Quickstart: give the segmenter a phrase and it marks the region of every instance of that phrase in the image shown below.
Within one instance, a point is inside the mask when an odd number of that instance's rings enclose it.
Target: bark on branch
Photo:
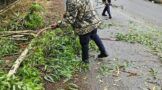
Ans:
[[[39,31],[27,30],[19,31],[21,30],[18,31],[2,31],[1,30],[0,35],[5,34],[15,34],[28,33],[35,33]]]

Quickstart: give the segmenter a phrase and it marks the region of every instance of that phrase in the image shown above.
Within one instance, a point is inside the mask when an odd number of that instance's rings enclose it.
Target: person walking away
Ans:
[[[111,1],[112,0],[102,0],[102,1],[105,5],[104,10],[103,8],[102,16],[108,16],[104,13],[106,13],[106,10],[109,16],[109,20],[110,19],[112,18],[110,9]]]
[[[57,23],[53,23],[55,24],[51,25],[52,28],[63,27],[67,25],[67,24],[71,24],[72,28],[73,26],[74,31],[79,37],[80,42],[82,49],[82,61],[85,63],[89,63],[89,52],[88,54],[89,48],[89,44],[90,40],[93,40],[95,42],[98,47],[100,51],[100,55],[99,53],[98,58],[103,58],[108,56],[108,55],[102,42],[97,33],[97,29],[100,24],[101,24],[101,20],[100,19],[97,15],[94,9],[93,5],[93,1],[91,0],[67,0],[66,3],[66,12],[64,16],[63,20],[62,20]]]

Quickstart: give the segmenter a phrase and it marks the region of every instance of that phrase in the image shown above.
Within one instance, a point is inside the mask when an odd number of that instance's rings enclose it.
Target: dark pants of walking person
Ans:
[[[110,10],[110,5],[109,4],[105,4],[105,7],[102,13],[102,16],[106,16],[105,12],[106,14],[106,10],[109,16],[109,20],[110,19],[112,18]]]
[[[82,58],[83,62],[88,63],[89,61],[88,62],[89,53],[88,55],[89,45],[89,41],[91,40],[95,41],[95,42],[99,49],[101,53],[99,53],[101,54],[97,56],[101,58],[103,57],[107,57],[108,56],[106,52],[105,48],[101,40],[97,34],[97,29],[96,29],[91,32],[84,35],[80,35],[79,37],[81,46],[82,46]]]

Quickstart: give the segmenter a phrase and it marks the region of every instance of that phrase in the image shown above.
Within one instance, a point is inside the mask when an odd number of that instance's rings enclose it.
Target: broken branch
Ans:
[[[8,77],[10,77],[15,74],[20,65],[27,55],[30,49],[31,51],[32,47],[33,39],[28,46],[28,47],[25,48],[25,49],[17,59],[10,70],[7,76]],[[36,35],[35,37],[37,37],[42,33],[46,31],[46,30],[51,28],[51,26],[44,28],[40,30],[39,31]]]
[[[25,30],[21,31],[2,31],[1,30],[0,35],[11,34],[16,34],[29,33],[37,33],[39,31],[28,30]]]

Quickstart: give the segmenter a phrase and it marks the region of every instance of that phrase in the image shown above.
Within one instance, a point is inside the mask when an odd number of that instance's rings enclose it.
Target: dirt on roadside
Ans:
[[[1,11],[0,14],[0,27],[2,28],[9,24],[9,22],[17,15],[15,14],[19,14],[23,17],[25,14],[26,12],[27,14],[28,10],[30,7],[32,3],[39,3],[44,6],[45,10],[43,13],[44,17],[45,15],[45,20],[47,25],[50,24],[55,21],[62,18],[60,17],[63,15],[64,11],[64,4],[63,0],[26,0],[28,1],[24,0],[18,0],[20,1],[15,1],[15,3],[11,4],[0,10]]]

